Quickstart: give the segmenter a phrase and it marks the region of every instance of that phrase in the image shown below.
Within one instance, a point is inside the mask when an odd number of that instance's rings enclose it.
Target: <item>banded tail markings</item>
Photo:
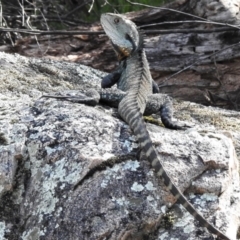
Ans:
[[[161,161],[153,145],[146,127],[146,125],[143,119],[141,112],[136,108],[135,110],[131,109],[130,111],[136,113],[131,113],[126,121],[134,133],[139,143],[140,147],[144,152],[146,156],[152,167],[156,173],[156,175],[160,177],[163,181],[166,186],[169,190],[175,197],[179,203],[181,203],[184,207],[195,219],[199,221],[200,225],[207,228],[210,232],[216,235],[221,239],[226,240],[230,240],[229,238],[216,228],[203,217],[194,207],[181,192],[178,188],[172,181],[170,177],[164,169]],[[122,106],[119,110],[119,114],[122,116],[123,113],[121,112]],[[138,118],[138,124],[130,124],[137,120]],[[128,108],[127,105],[123,107]],[[134,121],[132,120],[134,117]]]

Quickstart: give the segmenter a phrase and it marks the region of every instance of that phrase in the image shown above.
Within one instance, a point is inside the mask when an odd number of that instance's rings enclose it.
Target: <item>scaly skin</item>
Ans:
[[[112,42],[114,48],[122,62],[122,72],[120,78],[117,82],[118,88],[126,93],[120,102],[118,107],[118,111],[120,115],[130,126],[137,138],[141,149],[145,154],[148,160],[158,176],[161,177],[167,187],[176,198],[196,220],[198,220],[200,224],[221,239],[229,240],[230,239],[205,219],[188,201],[171,179],[164,169],[161,161],[153,145],[143,119],[143,114],[146,109],[148,98],[152,93],[153,87],[153,83],[150,72],[143,45],[143,41],[139,33],[135,24],[121,15],[109,13],[101,15],[101,23],[106,33]],[[169,101],[168,101],[160,108],[163,123],[168,125],[169,119],[171,119],[171,113],[167,108]],[[170,121],[169,128],[178,128],[178,126]],[[104,87],[104,78],[102,84]],[[116,78],[113,82],[113,85],[116,81]]]

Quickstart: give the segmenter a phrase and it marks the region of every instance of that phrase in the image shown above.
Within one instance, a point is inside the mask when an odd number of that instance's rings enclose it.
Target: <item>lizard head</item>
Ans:
[[[121,60],[126,57],[127,57],[134,51],[138,48],[139,44],[139,34],[136,25],[125,17],[123,15],[110,13],[106,13],[101,15],[101,23],[104,29],[104,30],[110,39],[115,50],[118,56],[119,60]]]

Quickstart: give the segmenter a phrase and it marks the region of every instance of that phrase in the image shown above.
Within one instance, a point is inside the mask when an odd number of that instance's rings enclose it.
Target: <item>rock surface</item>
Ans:
[[[138,160],[137,155],[138,145],[128,126],[118,117],[116,109],[103,105],[92,107],[55,99],[40,98],[43,93],[82,91],[91,87],[99,87],[101,77],[105,73],[77,64],[40,59],[30,59],[16,55],[0,53],[0,157],[0,239],[77,239],[81,240],[110,239],[133,240],[150,239],[205,239],[211,236],[205,229],[199,227],[197,222],[182,207],[175,204],[174,198],[155,175],[145,160]],[[236,239],[240,218],[240,194],[239,171],[240,143],[240,112],[207,107],[192,103],[174,101],[175,117],[195,125],[187,131],[173,131],[148,123],[148,130],[165,167],[174,181],[194,205],[206,218],[223,231],[232,239]],[[176,220],[172,227],[166,228],[170,219],[164,216],[169,205],[173,205],[173,213]]]

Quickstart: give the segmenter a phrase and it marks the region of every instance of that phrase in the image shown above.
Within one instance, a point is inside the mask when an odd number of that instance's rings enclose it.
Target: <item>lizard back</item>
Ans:
[[[121,108],[122,104],[124,108],[126,108],[125,103],[127,104],[131,102],[137,102],[137,109],[139,108],[141,113],[144,113],[146,106],[147,96],[151,94],[152,90],[152,81],[150,73],[146,59],[145,52],[143,51],[138,51],[124,60],[124,65],[123,69],[122,74],[118,82],[118,88],[123,91],[127,93],[118,108],[120,115],[123,110],[125,110]],[[122,114],[123,120],[125,115],[126,114]]]

